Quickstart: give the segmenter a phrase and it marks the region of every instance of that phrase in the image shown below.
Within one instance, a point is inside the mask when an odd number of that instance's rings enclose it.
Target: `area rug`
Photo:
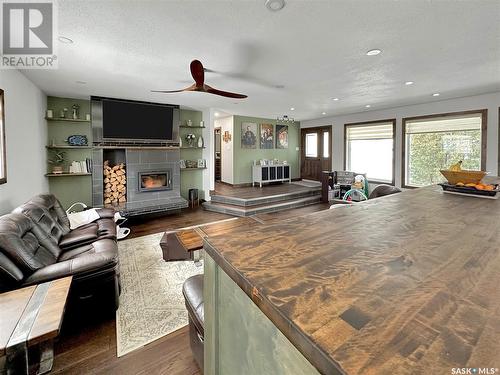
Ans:
[[[123,241],[118,243],[121,275],[121,285],[120,306],[116,313],[117,353],[118,358],[172,332],[188,324],[187,310],[185,309],[182,291],[182,283],[192,275],[203,273],[203,267],[195,265],[193,261],[187,261],[165,262],[162,258],[162,253],[159,243],[163,233],[160,233]]]

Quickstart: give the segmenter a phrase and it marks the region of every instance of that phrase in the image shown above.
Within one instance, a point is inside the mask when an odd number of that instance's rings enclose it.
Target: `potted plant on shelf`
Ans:
[[[48,159],[48,163],[53,165],[52,169],[52,173],[55,174],[62,174],[63,172],[63,168],[62,164],[64,163],[65,159],[65,152],[59,151],[53,151],[52,154],[53,154],[51,159]]]

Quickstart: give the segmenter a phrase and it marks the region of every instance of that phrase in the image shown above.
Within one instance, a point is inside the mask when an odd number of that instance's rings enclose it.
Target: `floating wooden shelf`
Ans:
[[[183,125],[178,126],[181,128],[199,129],[203,129],[207,127],[204,126],[202,127],[200,126],[193,126]]]
[[[184,147],[180,147],[180,149],[205,149],[205,146],[201,147],[195,146],[197,147],[186,147],[182,146]]]
[[[80,119],[61,118],[49,118],[45,117],[45,118],[47,121],[56,122],[60,121],[65,122],[77,122],[88,123],[92,122],[90,120]]]
[[[62,177],[85,176],[89,176],[92,174],[90,173],[64,173],[60,174],[48,173],[44,175],[47,177]]]
[[[61,145],[52,145],[50,146],[46,146],[47,149],[92,149],[92,146],[79,146]]]
[[[208,169],[205,167],[196,167],[194,168],[180,168],[181,171],[190,170],[199,170]]]

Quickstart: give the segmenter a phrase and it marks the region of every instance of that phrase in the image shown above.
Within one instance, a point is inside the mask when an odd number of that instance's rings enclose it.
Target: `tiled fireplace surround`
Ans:
[[[173,210],[177,210],[181,208],[187,207],[187,201],[180,196],[180,169],[179,165],[180,155],[180,150],[168,150],[134,149],[125,148],[125,158],[127,182],[126,186],[127,198],[127,202],[117,207],[119,211],[128,216],[140,214]],[[172,171],[172,190],[141,192],[139,190],[139,172],[156,172],[168,169]],[[110,149],[93,148],[93,171],[92,175],[93,193],[93,205],[96,207],[103,207],[103,169],[104,155],[110,154]],[[117,146],[116,150],[124,150],[124,149]]]

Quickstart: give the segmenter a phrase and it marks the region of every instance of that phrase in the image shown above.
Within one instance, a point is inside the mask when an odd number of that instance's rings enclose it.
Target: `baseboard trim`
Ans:
[[[233,184],[221,181],[218,181],[218,183],[228,186],[237,188],[240,187],[251,187],[252,185],[252,183],[247,183]],[[300,181],[303,179],[301,178],[292,178],[291,181],[293,182]],[[211,195],[216,192],[213,190],[209,192]],[[274,184],[279,184],[283,182],[277,182]]]

